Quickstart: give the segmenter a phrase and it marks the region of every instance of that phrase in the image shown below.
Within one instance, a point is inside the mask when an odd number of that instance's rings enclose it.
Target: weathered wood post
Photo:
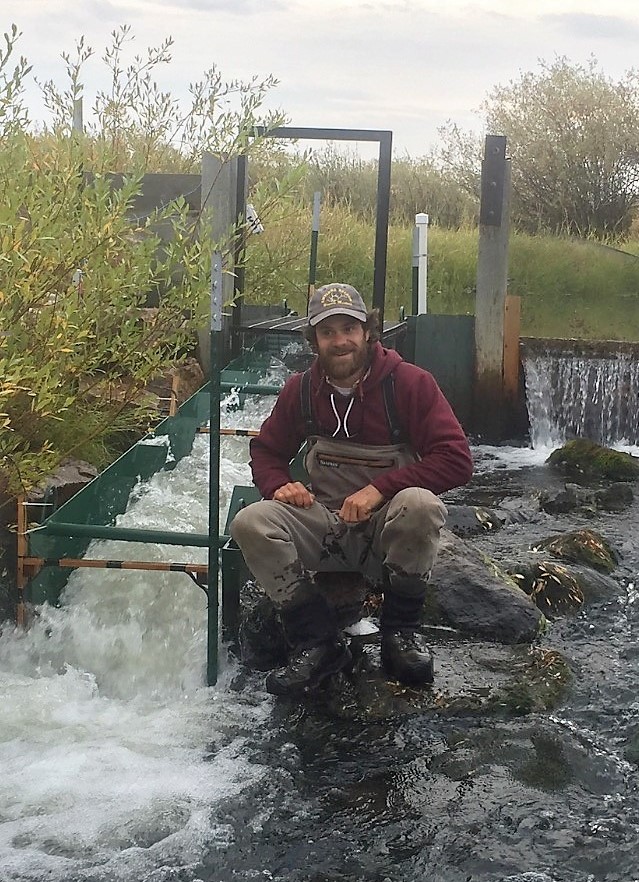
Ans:
[[[510,181],[510,160],[506,159],[506,136],[489,136],[485,139],[485,153],[482,165],[480,217],[476,291],[475,332],[476,367],[475,387],[474,428],[484,441],[497,442],[503,439],[507,424],[507,411],[504,386],[504,355],[505,311],[508,271]]]

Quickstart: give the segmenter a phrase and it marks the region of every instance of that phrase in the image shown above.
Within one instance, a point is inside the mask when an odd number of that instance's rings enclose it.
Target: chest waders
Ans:
[[[319,434],[313,415],[311,397],[311,373],[310,369],[303,374],[300,386],[300,403],[307,441],[304,463],[316,500],[334,512],[339,510],[344,499],[372,482],[386,472],[416,462],[417,458],[405,441],[395,406],[394,381],[392,373],[385,376],[381,384],[391,444],[385,445],[368,445],[334,438]]]

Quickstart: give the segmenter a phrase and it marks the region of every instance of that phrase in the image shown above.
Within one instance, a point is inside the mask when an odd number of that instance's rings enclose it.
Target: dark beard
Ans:
[[[332,381],[338,384],[340,380],[344,380],[364,373],[368,364],[369,356],[369,348],[368,343],[348,354],[350,358],[339,357],[328,355],[319,355],[318,357],[323,373]]]

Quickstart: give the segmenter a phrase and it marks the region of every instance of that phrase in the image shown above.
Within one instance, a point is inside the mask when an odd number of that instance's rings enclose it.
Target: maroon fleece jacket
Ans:
[[[393,371],[397,415],[409,444],[420,459],[415,463],[388,471],[374,481],[374,485],[385,498],[390,499],[400,490],[410,487],[426,488],[437,494],[467,483],[472,475],[472,460],[467,439],[449,404],[430,373],[403,360],[396,351],[384,349],[379,342],[372,345],[372,359],[369,373],[356,389],[353,403],[346,421],[351,441],[371,445],[392,444],[385,410],[381,380]],[[252,478],[264,498],[271,498],[278,488],[291,481],[289,464],[298,452],[306,437],[301,405],[300,389],[302,373],[290,377],[279,394],[271,415],[264,421],[259,434],[250,443]],[[311,398],[313,414],[318,434],[332,436],[338,425],[331,401],[331,396],[343,424],[350,399],[336,392],[322,374],[317,359],[311,369]],[[348,441],[342,426],[335,439]]]

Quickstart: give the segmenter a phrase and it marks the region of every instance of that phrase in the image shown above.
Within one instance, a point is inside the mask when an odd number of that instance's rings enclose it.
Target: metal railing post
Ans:
[[[210,379],[209,385],[210,399],[210,455],[209,496],[208,613],[207,666],[207,682],[209,686],[216,684],[218,675],[219,620],[219,552],[218,547],[219,519],[220,411],[220,350],[219,341],[222,331],[222,312],[223,302],[222,279],[222,255],[215,252],[212,256],[211,270]]]

